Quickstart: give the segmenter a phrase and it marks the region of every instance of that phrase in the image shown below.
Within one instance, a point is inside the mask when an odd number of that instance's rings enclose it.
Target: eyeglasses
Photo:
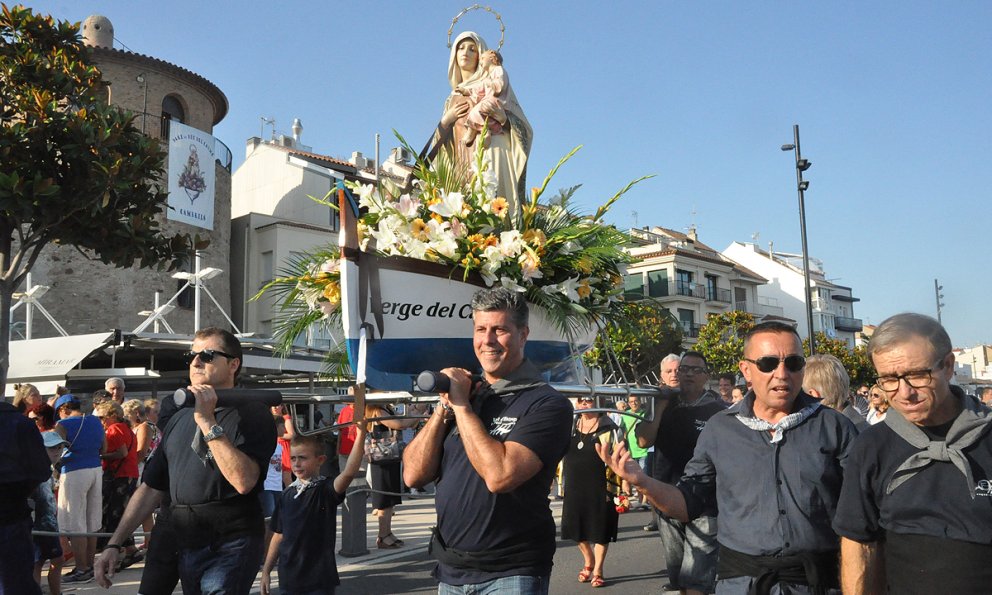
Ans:
[[[706,373],[708,372],[708,368],[701,366],[680,365],[678,369],[677,368],[677,373],[687,375],[693,375]]]
[[[755,364],[759,371],[763,373],[770,373],[777,369],[780,362],[784,363],[786,369],[791,372],[799,372],[804,368],[806,361],[804,357],[799,355],[789,355],[784,358],[780,358],[773,356],[766,356],[754,359],[743,358],[744,360]]]
[[[201,362],[206,363],[211,363],[216,356],[222,356],[230,359],[234,359],[238,356],[231,355],[217,350],[209,349],[205,349],[199,352],[190,350],[184,354],[184,358],[188,366],[199,356]]]
[[[910,387],[916,389],[920,389],[928,387],[932,381],[932,375],[933,369],[928,369],[911,371],[898,375],[877,377],[876,381],[876,385],[883,391],[887,393],[894,393],[898,391],[900,384],[900,380],[905,380]],[[938,365],[938,370],[942,367]]]
[[[588,404],[592,404],[594,403],[594,399],[586,398],[581,398],[576,401],[580,404],[584,404],[582,403]]]

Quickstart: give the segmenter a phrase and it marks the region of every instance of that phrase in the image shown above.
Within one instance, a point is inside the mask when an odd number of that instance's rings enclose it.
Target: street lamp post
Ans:
[[[945,305],[942,300],[944,296],[941,292],[943,288],[938,282],[938,279],[935,278],[934,281],[935,292],[936,306],[937,317],[938,323],[942,323],[941,317],[942,313],[942,307]]]
[[[797,181],[801,234],[804,279],[805,285],[805,295],[810,355],[816,354],[812,308],[812,296],[809,269],[809,261],[805,215],[804,192],[809,186],[809,182],[803,179],[803,172],[810,168],[811,162],[801,157],[799,127],[797,123],[793,128],[794,132],[794,143],[780,146],[782,151],[794,151]]]

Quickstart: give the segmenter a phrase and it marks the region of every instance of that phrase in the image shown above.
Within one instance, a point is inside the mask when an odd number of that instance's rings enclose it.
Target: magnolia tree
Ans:
[[[705,356],[713,374],[728,373],[739,373],[738,365],[743,356],[744,337],[755,324],[754,317],[749,313],[743,311],[733,310],[722,314],[710,316],[705,324],[701,327],[695,348]]]
[[[650,298],[624,303],[623,307],[625,316],[614,321],[598,335],[593,348],[584,355],[585,362],[588,366],[600,368],[615,381],[626,380],[630,382],[655,382],[661,361],[667,354],[681,351],[682,335],[681,327],[673,315],[659,302]]]
[[[5,386],[9,363],[10,309],[13,292],[23,281],[45,247],[51,244],[73,246],[89,256],[116,267],[176,268],[201,241],[185,235],[166,236],[159,224],[167,202],[158,182],[164,171],[164,154],[156,141],[142,134],[132,123],[133,115],[108,104],[106,85],[81,42],[78,25],[34,14],[29,8],[3,6],[0,18],[0,315],[0,390]]]
[[[822,332],[815,332],[815,346],[817,354],[831,354],[840,360],[848,374],[852,388],[860,385],[873,383],[875,378],[875,371],[873,365],[868,356],[866,346],[860,346],[852,348],[843,340],[830,338]],[[804,352],[809,355],[809,342],[807,338],[803,342]]]

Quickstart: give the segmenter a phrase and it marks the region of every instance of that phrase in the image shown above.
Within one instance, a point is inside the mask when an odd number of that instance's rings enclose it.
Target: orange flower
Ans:
[[[543,251],[544,248],[547,242],[546,234],[540,229],[529,229],[523,233],[522,237],[524,241],[539,251]]]
[[[482,248],[491,247],[499,245],[499,239],[494,235],[491,234],[487,236],[486,235]]]
[[[425,242],[428,238],[428,228],[426,223],[420,218],[416,218],[411,225],[411,235],[417,239]]]
[[[576,291],[580,298],[583,299],[587,298],[591,295],[592,291],[590,284],[588,279],[583,279],[579,284]]]
[[[438,223],[443,223],[444,219],[440,214],[432,212],[430,216],[432,219]]]
[[[333,304],[339,304],[341,297],[340,284],[336,282],[329,282],[324,288],[322,294],[327,300]]]
[[[509,205],[507,201],[504,197],[498,197],[494,199],[490,205],[491,212],[498,217],[502,218],[508,213]]]

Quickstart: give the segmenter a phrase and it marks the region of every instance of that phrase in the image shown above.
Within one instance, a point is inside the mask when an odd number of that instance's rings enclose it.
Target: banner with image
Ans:
[[[175,121],[170,122],[168,169],[168,219],[185,223],[207,229],[213,230],[215,183],[214,151],[215,141],[212,135]]]

